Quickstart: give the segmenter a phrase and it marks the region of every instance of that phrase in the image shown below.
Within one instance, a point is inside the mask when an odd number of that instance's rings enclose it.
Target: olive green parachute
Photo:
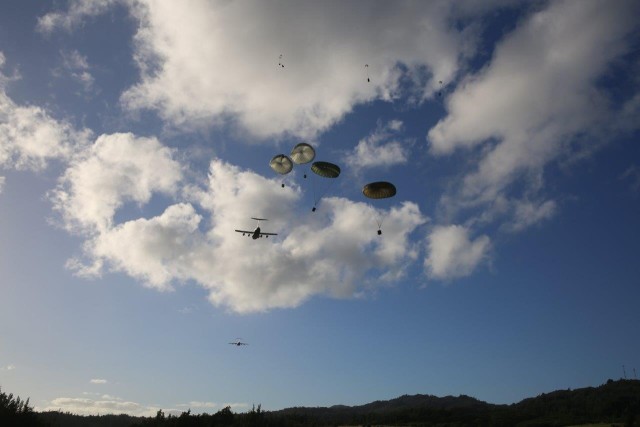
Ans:
[[[288,174],[292,170],[293,166],[292,160],[287,156],[283,154],[275,155],[271,160],[269,164],[272,169],[277,173],[283,175]]]
[[[340,174],[340,167],[334,164],[327,162],[319,161],[313,163],[311,167],[312,172],[321,177],[326,178],[333,178],[327,181],[330,183],[327,185],[322,185],[323,189],[316,189],[316,183],[313,184],[314,201],[314,205],[312,209],[312,213],[316,211],[316,205],[320,200],[329,190],[334,181],[333,179],[338,177]]]
[[[373,199],[381,199],[390,198],[396,195],[396,187],[392,183],[381,181],[377,182],[373,182],[365,185],[362,191],[364,195],[368,198]],[[381,215],[376,215],[376,220],[378,227],[377,235],[382,235],[382,225],[383,219]]]
[[[306,143],[298,143],[292,150],[290,156],[293,162],[297,164],[305,164],[311,162],[315,157],[315,152],[314,148],[310,145]]]
[[[381,181],[367,184],[364,186],[362,191],[365,196],[372,199],[379,199],[392,197],[396,195],[396,188],[393,184],[388,182]]]
[[[340,167],[334,164],[327,162],[320,161],[312,163],[311,169],[314,173],[322,177],[329,178],[337,178],[340,174]]]

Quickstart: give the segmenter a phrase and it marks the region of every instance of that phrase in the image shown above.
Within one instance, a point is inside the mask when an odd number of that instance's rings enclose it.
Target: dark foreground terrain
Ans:
[[[193,415],[188,411],[178,415],[167,415],[160,411],[152,418],[121,415],[83,416],[59,412],[34,412],[28,402],[0,390],[0,426],[108,426],[112,427],[137,426],[378,426],[528,426],[572,426],[590,424],[606,426],[640,426],[640,380],[610,380],[598,387],[590,387],[573,390],[560,390],[526,399],[512,405],[494,405],[465,395],[440,397],[428,395],[406,395],[387,401],[378,401],[359,406],[339,406],[313,408],[301,407],[289,408],[277,411],[263,411],[260,406],[245,413],[233,413],[229,407],[212,414]]]

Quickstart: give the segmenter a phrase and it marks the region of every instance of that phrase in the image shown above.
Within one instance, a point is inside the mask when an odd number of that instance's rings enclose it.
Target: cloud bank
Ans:
[[[595,145],[603,139],[601,134],[616,115],[604,90],[599,88],[597,82],[614,60],[630,50],[628,37],[635,27],[635,17],[640,11],[637,2],[619,2],[612,6],[599,1],[571,2],[558,1],[533,14],[499,44],[489,65],[478,73],[465,79],[447,101],[448,115],[427,133],[433,155],[447,155],[457,150],[483,146],[482,154],[476,168],[465,175],[454,198],[445,199],[456,208],[490,203],[497,198],[507,196],[511,185],[524,177],[527,191],[537,191],[540,187],[544,168],[549,162],[578,155],[582,143]]]
[[[632,49],[640,8],[637,2],[618,1],[614,5],[597,1],[573,2],[552,2],[529,16],[497,45],[491,61],[478,73],[465,77],[446,102],[447,114],[427,134],[433,156],[446,156],[463,150],[476,160],[441,197],[438,208],[444,223],[462,220],[464,227],[452,226],[434,229],[429,238],[428,253],[425,264],[432,278],[452,278],[470,274],[485,256],[489,245],[488,237],[470,241],[467,236],[472,227],[478,230],[497,221],[501,231],[518,232],[547,220],[557,213],[560,204],[545,193],[545,167],[554,162],[569,162],[589,155],[624,131],[638,128],[637,87],[627,98],[616,104],[599,82],[613,64]]]
[[[492,246],[485,227],[498,223],[497,230],[515,233],[556,216],[561,204],[545,191],[545,167],[587,155],[608,141],[607,134],[637,129],[640,96],[636,92],[615,103],[599,82],[614,63],[630,51],[639,11],[638,2],[560,1],[540,4],[497,44],[490,62],[479,71],[461,78],[466,62],[476,52],[478,18],[498,3],[396,2],[343,3],[321,2],[242,2],[220,3],[195,0],[186,8],[173,2],[124,1],[72,2],[67,12],[52,12],[39,20],[39,29],[46,33],[59,28],[69,30],[118,3],[127,5],[138,26],[135,38],[135,60],[141,72],[140,80],[121,95],[122,104],[131,111],[150,109],[173,126],[230,125],[259,141],[291,136],[314,137],[341,121],[357,105],[379,100],[419,103],[433,96],[441,79],[453,89],[445,102],[446,114],[428,133],[429,152],[437,157],[463,153],[467,160],[438,202],[439,219],[421,244],[410,240],[410,234],[428,220],[415,202],[404,202],[387,212],[386,228],[395,230],[378,239],[359,218],[376,216],[371,206],[341,198],[325,198],[317,216],[301,217],[302,188],[295,186],[281,190],[276,182],[216,158],[211,162],[207,184],[187,183],[173,152],[156,139],[126,134],[101,135],[90,148],[78,148],[85,135],[34,107],[17,107],[5,96],[0,99],[0,112],[7,129],[0,129],[0,163],[19,168],[41,169],[49,159],[64,159],[70,163],[51,197],[67,228],[87,237],[82,254],[67,264],[79,274],[94,276],[108,270],[121,271],[158,290],[172,290],[175,283],[192,281],[208,289],[211,303],[244,312],[296,306],[314,295],[353,296],[368,287],[399,279],[425,248],[423,263],[428,278],[446,280],[469,275],[489,259]],[[391,120],[358,143],[347,160],[354,171],[409,162],[408,142],[397,139],[403,123]],[[273,241],[242,239],[231,230],[252,225],[242,222],[256,214],[274,219],[268,225],[281,235]],[[171,200],[160,214],[118,222],[114,217],[130,203],[145,206],[156,193]]]
[[[8,77],[0,72],[0,167],[21,170],[39,171],[44,169],[50,161],[57,160],[66,161],[81,147],[87,144],[91,133],[88,129],[77,130],[68,122],[55,119],[43,108],[35,106],[25,106],[17,105],[6,93],[6,86],[13,78]],[[4,55],[0,51],[0,71],[4,65],[5,59]]]
[[[171,205],[160,215],[149,218],[141,218],[110,226],[110,217],[98,216],[105,225],[89,236],[85,244],[84,263],[79,257],[69,264],[82,275],[98,275],[106,268],[124,272],[143,281],[147,286],[160,290],[171,290],[175,282],[194,281],[209,290],[209,299],[214,305],[228,307],[237,312],[250,312],[282,307],[295,307],[315,295],[323,294],[338,297],[350,297],[368,287],[384,285],[402,276],[408,262],[417,258],[417,248],[409,239],[409,234],[426,220],[414,203],[406,202],[388,212],[385,225],[390,234],[381,240],[369,224],[363,224],[361,217],[374,217],[372,206],[339,198],[324,199],[316,215],[300,216],[296,205],[301,199],[300,189],[296,187],[282,189],[278,182],[216,159],[211,162],[208,185],[204,188],[189,188],[191,202],[185,201]],[[277,238],[254,241],[234,232],[236,228],[252,227],[250,217],[259,214],[273,219],[268,223],[269,231],[280,233]],[[57,198],[71,202],[74,209],[62,207],[65,212],[75,212],[79,223],[91,223],[96,216],[95,211],[82,205],[96,206],[96,202],[88,198]],[[378,279],[371,278],[372,271],[386,271],[387,275]],[[74,188],[73,174],[66,173],[70,188]]]

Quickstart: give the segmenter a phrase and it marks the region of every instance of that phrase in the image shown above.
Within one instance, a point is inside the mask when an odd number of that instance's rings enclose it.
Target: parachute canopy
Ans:
[[[283,154],[275,155],[271,160],[269,164],[272,169],[277,173],[283,175],[287,174],[292,170],[293,166],[292,160],[287,156]]]
[[[365,196],[372,199],[379,199],[392,197],[396,195],[396,187],[391,183],[382,181],[380,182],[375,182],[367,184],[364,186],[362,191]]]
[[[337,178],[340,174],[340,167],[334,164],[327,162],[320,161],[312,163],[311,169],[314,173],[322,177],[329,178]]]
[[[294,163],[299,164],[305,164],[311,162],[315,157],[315,152],[314,148],[310,145],[306,143],[298,143],[292,150],[290,156]]]

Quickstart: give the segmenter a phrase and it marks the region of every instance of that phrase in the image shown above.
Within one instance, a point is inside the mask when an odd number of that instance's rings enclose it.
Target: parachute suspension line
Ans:
[[[284,175],[288,174],[292,170],[293,166],[292,160],[287,156],[283,154],[280,154],[273,157],[269,163],[272,170],[278,174],[283,176],[281,183],[281,187],[284,188],[285,186],[285,179]]]
[[[316,210],[316,206],[319,199],[316,196],[316,188],[315,179],[312,179],[312,187],[313,197],[314,203],[312,208],[312,212],[315,212]]]
[[[335,180],[331,179],[329,183],[323,187],[316,189],[315,179],[312,179],[313,198],[314,202],[312,212],[316,212],[317,205],[320,201],[329,191],[332,187]]]
[[[322,197],[328,192],[331,187],[333,183],[332,181],[340,175],[340,167],[334,164],[327,162],[314,162],[311,167],[311,171],[318,176],[323,179],[328,179],[331,181],[329,183],[323,186],[323,190],[319,194],[316,190],[315,178],[314,181],[313,187],[314,203],[314,207],[312,208],[312,212],[315,212],[317,204]]]
[[[320,195],[315,200],[315,192],[314,195],[314,206],[325,196],[332,187],[334,182],[333,178],[329,183],[329,184],[324,187],[324,189]]]
[[[291,152],[290,157],[293,163],[297,165],[305,165],[304,170],[304,178],[307,178],[308,165],[315,157],[315,150],[310,144],[306,143],[299,143],[293,148]]]
[[[383,220],[381,216],[380,218],[380,220],[377,216],[376,219],[375,219],[378,226],[378,229],[381,229],[382,227]]]
[[[392,197],[396,195],[396,188],[393,184],[388,182],[381,181],[379,182],[373,182],[365,185],[362,191],[365,197],[372,199],[384,199]],[[375,215],[375,219],[378,226],[377,234],[380,235],[382,234],[382,229],[381,231],[384,215],[384,214],[378,216],[377,210],[374,215]]]
[[[382,226],[384,219],[384,213],[381,213],[376,209],[374,213],[374,219],[378,227],[378,235],[381,235],[382,233],[381,228],[382,230]]]

